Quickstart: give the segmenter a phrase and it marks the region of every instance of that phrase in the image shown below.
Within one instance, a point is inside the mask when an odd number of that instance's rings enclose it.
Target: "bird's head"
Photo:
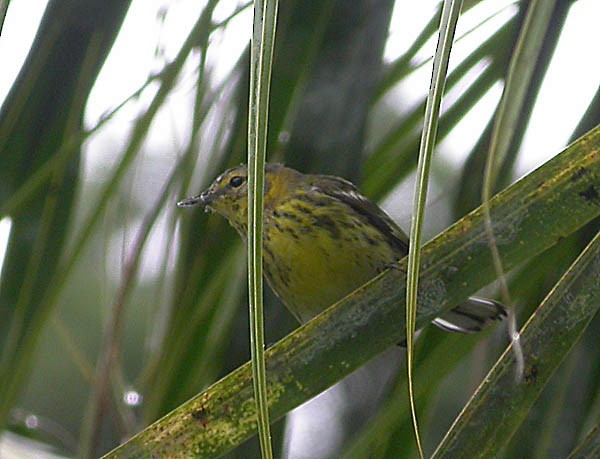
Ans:
[[[177,202],[179,207],[190,207],[198,205],[202,206],[208,211],[213,211],[223,216],[240,232],[245,232],[247,227],[248,211],[248,172],[246,164],[242,164],[226,171],[216,178],[206,191],[197,196]],[[268,163],[265,168],[264,193],[264,208],[267,209],[273,206],[283,194],[284,190],[297,181],[301,174],[281,165]]]

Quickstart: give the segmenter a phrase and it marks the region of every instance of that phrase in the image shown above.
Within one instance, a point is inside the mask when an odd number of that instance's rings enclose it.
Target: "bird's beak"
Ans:
[[[197,205],[206,206],[210,203],[210,196],[208,192],[204,192],[197,196],[188,198],[178,202],[177,206],[181,208],[197,206]]]

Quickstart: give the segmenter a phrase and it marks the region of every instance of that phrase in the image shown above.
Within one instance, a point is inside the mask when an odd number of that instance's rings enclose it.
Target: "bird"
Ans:
[[[305,323],[333,304],[400,260],[408,254],[409,238],[385,211],[364,195],[349,181],[333,175],[306,174],[277,163],[266,163],[265,168],[263,210],[263,271],[270,288],[300,323]],[[205,191],[198,195],[178,202],[179,207],[203,206],[207,212],[214,212],[227,219],[245,241],[247,237],[248,213],[248,169],[243,163],[220,174]],[[462,304],[434,319],[433,324],[447,331],[469,333],[480,331],[493,321],[503,319],[507,314],[505,307],[495,300],[471,297]]]

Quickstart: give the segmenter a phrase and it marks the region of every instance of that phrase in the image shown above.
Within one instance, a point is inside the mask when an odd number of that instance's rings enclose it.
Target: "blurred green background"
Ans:
[[[0,387],[1,457],[29,457],[33,454],[76,456],[86,441],[97,457],[249,359],[244,246],[222,218],[175,208],[177,199],[200,192],[224,168],[245,161],[251,7],[242,2],[50,0],[42,17],[44,1],[24,10],[22,2],[10,3],[0,43],[5,86],[0,122],[0,250],[3,260],[0,289]],[[419,136],[440,10],[439,1],[289,1],[280,4],[271,97],[268,158],[304,171],[337,174],[355,181],[367,195],[379,201],[404,229],[408,229]],[[426,235],[433,236],[478,205],[493,118],[529,2],[465,1],[451,61],[426,216]],[[599,12],[593,0],[551,2],[540,55],[530,61],[533,71],[518,126],[500,169],[499,190],[560,151],[564,145],[600,123],[600,63],[594,57],[600,36],[588,18]],[[406,411],[381,419],[399,397],[404,365],[402,348],[393,348],[321,396],[275,424],[273,441],[278,458],[365,457],[415,457],[413,435]],[[598,332],[597,316],[552,379],[515,436],[497,457],[565,458],[600,418]],[[418,341],[417,369],[427,363],[437,370],[418,406],[426,451],[431,453],[506,344],[506,329],[499,327],[483,336],[454,336],[429,328]],[[521,325],[599,228],[597,220],[508,276]],[[267,291],[266,340],[272,344],[298,325]],[[114,351],[106,393],[98,393],[96,372],[102,348]],[[230,453],[226,457],[260,457],[255,438]],[[24,21],[33,25],[41,17],[35,40],[21,36]],[[496,296],[495,285],[483,293]]]

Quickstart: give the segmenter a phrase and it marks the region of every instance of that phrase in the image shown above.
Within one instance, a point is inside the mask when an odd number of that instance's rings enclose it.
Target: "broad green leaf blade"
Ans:
[[[271,414],[274,420],[327,388],[386,348],[400,341],[404,335],[405,322],[402,318],[405,298],[406,258],[394,269],[388,270],[279,342],[267,351],[268,392]],[[600,178],[600,128],[599,126],[543,166],[493,198],[489,204],[498,239],[503,263],[508,270],[540,253],[600,214],[597,189]],[[250,366],[246,364],[152,425],[106,456],[111,458],[161,456],[180,457],[192,454],[202,457],[216,457],[237,446],[256,432],[256,422]],[[494,279],[484,226],[482,209],[478,209],[424,246],[422,254],[421,295],[417,326],[422,327],[444,311],[462,302],[470,295]]]
[[[543,391],[529,410],[526,418],[512,437],[507,447],[503,449],[503,456],[507,458],[531,457],[533,459],[542,459],[550,456],[557,457],[566,457],[578,437],[578,433],[589,426],[588,417],[593,405],[593,397],[596,392],[598,371],[600,362],[595,355],[597,347],[594,338],[597,334],[599,322],[596,318],[588,327],[576,346],[552,376]],[[510,273],[509,284],[511,295],[515,303],[521,326],[541,303],[599,229],[598,222],[592,221],[581,229],[558,242],[555,246],[529,261]],[[447,430],[464,405],[477,388],[473,386],[464,402],[447,420]],[[432,452],[445,434],[444,430],[434,441]],[[495,358],[480,376],[480,382],[495,362]],[[564,419],[570,419],[568,427],[564,425]]]
[[[450,429],[434,454],[434,458],[491,457],[507,443],[524,418],[556,368],[563,360],[600,307],[600,232],[574,263],[533,315],[521,331],[521,341],[525,357],[525,379],[517,381],[519,368],[511,349],[508,347]]]
[[[129,5],[130,1],[88,2],[56,0],[49,2],[27,60],[4,103],[0,117],[0,201],[5,202],[46,163],[59,155],[63,146],[79,133],[87,97],[117,34]],[[0,370],[0,426],[4,425],[9,410],[30,368],[32,353],[54,304],[43,299],[52,284],[62,252],[72,212],[71,204],[79,176],[79,145],[75,145],[76,153],[54,164],[50,180],[9,216],[13,222],[11,239],[4,266],[0,289],[0,344],[2,359]]]
[[[568,459],[592,459],[597,458],[600,454],[600,424],[597,424],[586,436],[570,455]]]

